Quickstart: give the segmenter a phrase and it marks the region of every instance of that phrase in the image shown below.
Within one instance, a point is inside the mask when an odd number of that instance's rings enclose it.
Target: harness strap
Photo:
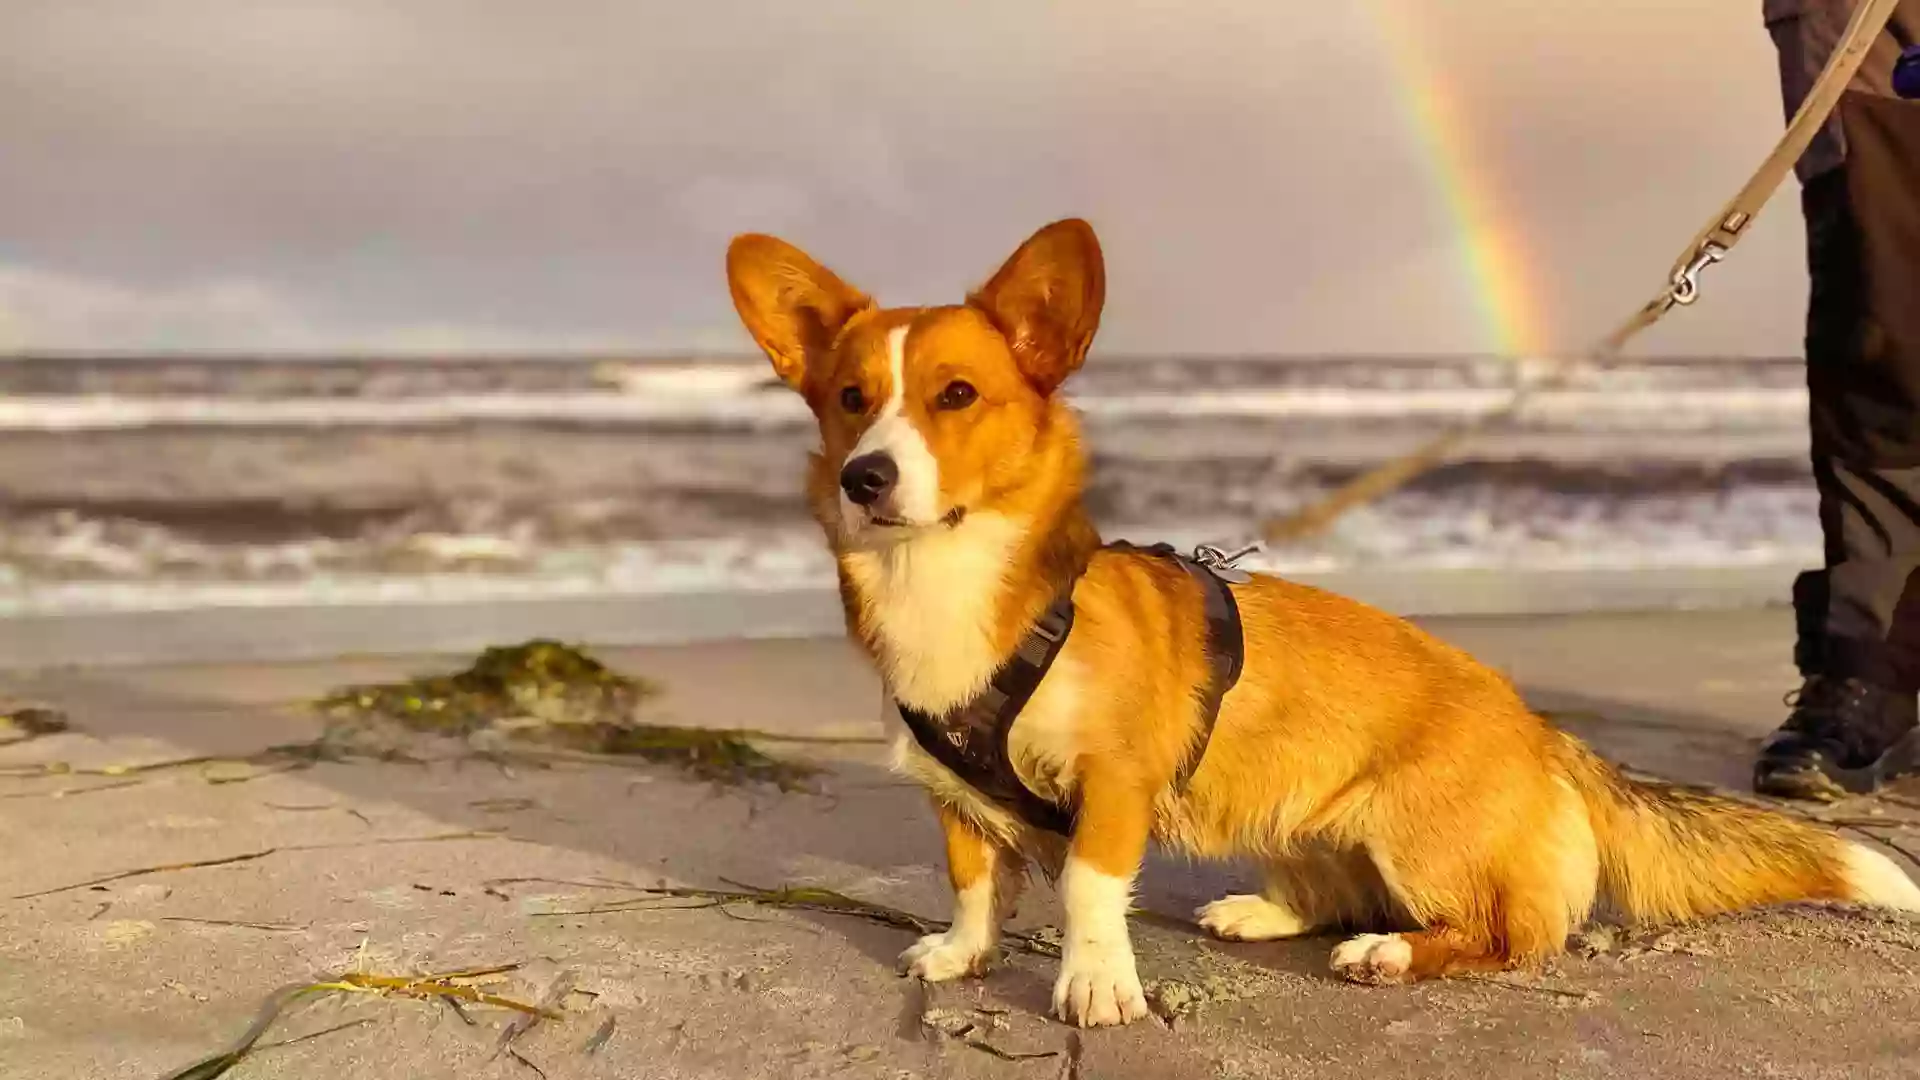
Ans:
[[[976,698],[939,720],[896,700],[897,710],[922,749],[981,794],[1007,808],[1029,824],[1063,835],[1070,834],[1074,815],[1052,801],[1036,795],[1021,781],[1011,762],[1008,745],[1011,728],[1064,645],[1075,618],[1070,586],[1046,611],[1009,660]]]
[[[1075,612],[1070,586],[1052,604],[985,689],[973,699],[940,719],[896,701],[898,712],[922,749],[979,793],[1012,812],[1028,824],[1062,835],[1070,835],[1076,813],[1034,793],[1020,779],[1010,757],[1009,740],[1013,725],[1053,663],[1071,631]],[[1207,648],[1211,674],[1202,692],[1200,732],[1175,777],[1174,790],[1182,793],[1204,756],[1225,694],[1236,684],[1244,663],[1244,643],[1238,608],[1227,582],[1247,580],[1244,574],[1227,565],[1204,563],[1183,555],[1166,543],[1143,548],[1122,541],[1108,545],[1111,549],[1173,559],[1195,577],[1202,587],[1208,629]]]
[[[1206,567],[1182,556],[1180,562],[1199,582],[1203,589],[1208,630],[1207,650],[1212,672],[1202,702],[1200,731],[1175,781],[1175,792],[1183,792],[1206,752],[1225,695],[1237,682],[1244,664],[1243,630],[1236,601],[1226,581]]]
[[[1244,581],[1248,576],[1227,566],[1208,565],[1177,551],[1171,544],[1161,543],[1143,547],[1119,540],[1107,546],[1112,549],[1171,559],[1183,567],[1201,586],[1208,629],[1207,652],[1212,674],[1202,692],[1199,733],[1175,778],[1174,791],[1183,793],[1204,757],[1225,695],[1236,684],[1244,664],[1244,639],[1238,607],[1228,584],[1229,580]]]

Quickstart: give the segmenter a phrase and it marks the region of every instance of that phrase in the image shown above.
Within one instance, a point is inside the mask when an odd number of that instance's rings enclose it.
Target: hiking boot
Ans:
[[[1755,769],[1754,787],[1763,794],[1825,802],[1875,791],[1885,780],[1920,766],[1920,707],[1914,693],[1892,690],[1855,678],[1810,676],[1799,690],[1786,696],[1792,714],[1763,744]]]

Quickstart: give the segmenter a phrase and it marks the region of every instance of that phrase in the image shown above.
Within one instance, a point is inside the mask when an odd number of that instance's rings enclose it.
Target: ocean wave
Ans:
[[[804,523],[676,538],[557,535],[551,523],[528,517],[490,529],[462,529],[449,520],[400,520],[354,535],[316,536],[294,527],[275,539],[242,539],[160,524],[63,512],[15,517],[0,529],[0,597],[41,604],[82,586],[183,584],[325,591],[344,581],[451,580],[464,577],[551,583],[557,589],[585,579],[619,591],[790,587],[831,583],[832,569],[816,529]],[[1258,557],[1254,564],[1277,570],[1419,567],[1703,565],[1818,557],[1819,541],[1815,496],[1808,488],[1749,488],[1618,498],[1493,488],[1400,494],[1352,513],[1321,539]],[[1249,537],[1255,518],[1213,513],[1126,517],[1102,529],[1110,536],[1180,543],[1235,543]]]
[[[0,432],[68,433],[145,428],[415,428],[484,423],[565,424],[611,427],[701,424],[716,427],[775,428],[803,427],[813,422],[800,399],[787,393],[635,395],[594,393],[452,395],[438,398],[311,398],[237,399],[213,397],[47,396],[0,398]],[[1464,422],[1503,408],[1510,394],[1498,389],[1359,390],[1332,386],[1166,394],[1070,395],[1069,400],[1091,422],[1105,424],[1190,420]],[[1611,389],[1542,391],[1515,415],[1516,425],[1587,431],[1641,430],[1670,432],[1784,428],[1804,423],[1808,398],[1802,388]]]
[[[0,613],[237,604],[828,588],[834,575],[800,495],[802,464],[815,436],[803,405],[754,363],[267,363],[0,364]],[[1646,362],[1583,370],[1439,469],[1339,522],[1327,537],[1252,560],[1279,572],[1526,568],[1645,568],[1811,564],[1820,554],[1817,501],[1805,461],[1805,373],[1794,363]],[[1514,366],[1498,362],[1326,361],[1170,360],[1089,366],[1072,397],[1087,422],[1093,469],[1087,502],[1108,535],[1179,543],[1232,542],[1444,427],[1503,405]]]

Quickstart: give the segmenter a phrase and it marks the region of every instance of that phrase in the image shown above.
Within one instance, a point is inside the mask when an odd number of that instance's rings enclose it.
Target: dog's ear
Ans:
[[[735,237],[727,251],[727,273],[733,302],[747,330],[766,353],[779,377],[794,389],[804,391],[810,365],[830,349],[839,332],[853,316],[873,305],[870,299],[791,244],[767,235],[748,234]]]
[[[1093,227],[1081,219],[1067,219],[1045,226],[1028,239],[984,286],[969,297],[969,303],[986,314],[1008,341],[1021,372],[1041,394],[1050,394],[1083,363],[1097,330],[1104,299],[1104,262]]]

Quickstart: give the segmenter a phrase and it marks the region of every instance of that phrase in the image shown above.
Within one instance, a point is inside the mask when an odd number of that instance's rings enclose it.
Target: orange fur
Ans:
[[[966,817],[943,804],[936,803],[936,812],[944,832],[950,886],[957,893],[993,877],[996,859],[992,845]]]
[[[1077,802],[1078,827],[1064,850],[986,803],[905,739],[899,766],[929,787],[941,808],[956,893],[1032,856],[1051,872],[1067,866],[1068,942],[1056,1003],[1076,1023],[1118,1023],[1138,1013],[1131,951],[1105,928],[1130,886],[1150,838],[1199,857],[1252,857],[1266,870],[1261,896],[1229,898],[1203,912],[1203,923],[1224,936],[1272,937],[1334,927],[1406,929],[1404,936],[1358,938],[1336,950],[1336,966],[1360,981],[1397,981],[1531,962],[1553,954],[1601,902],[1629,918],[1671,920],[1777,901],[1838,898],[1920,909],[1920,890],[1849,843],[1810,826],[1729,800],[1627,781],[1573,738],[1543,723],[1502,676],[1403,620],[1333,594],[1263,575],[1235,588],[1247,646],[1244,672],[1225,700],[1201,765],[1180,796],[1168,787],[1199,732],[1197,690],[1208,676],[1202,596],[1187,572],[1160,559],[1103,549],[1080,501],[1085,462],[1075,417],[1054,392],[1087,354],[1104,296],[1104,266],[1090,227],[1069,221],[1039,231],[963,306],[881,310],[786,244],[756,236],[737,240],[727,262],[741,316],[787,380],[803,390],[819,419],[822,444],[808,471],[808,498],[837,556],[850,633],[871,653],[894,696],[937,715],[981,689],[1063,584],[1075,581],[1076,624],[1055,666],[1012,730],[1013,759],[1031,788]],[[838,468],[878,414],[849,412],[834,403],[845,385],[896,404],[937,467],[939,520],[896,529],[865,520],[838,493]],[[979,391],[964,409],[937,408],[940,393],[958,379]]]

